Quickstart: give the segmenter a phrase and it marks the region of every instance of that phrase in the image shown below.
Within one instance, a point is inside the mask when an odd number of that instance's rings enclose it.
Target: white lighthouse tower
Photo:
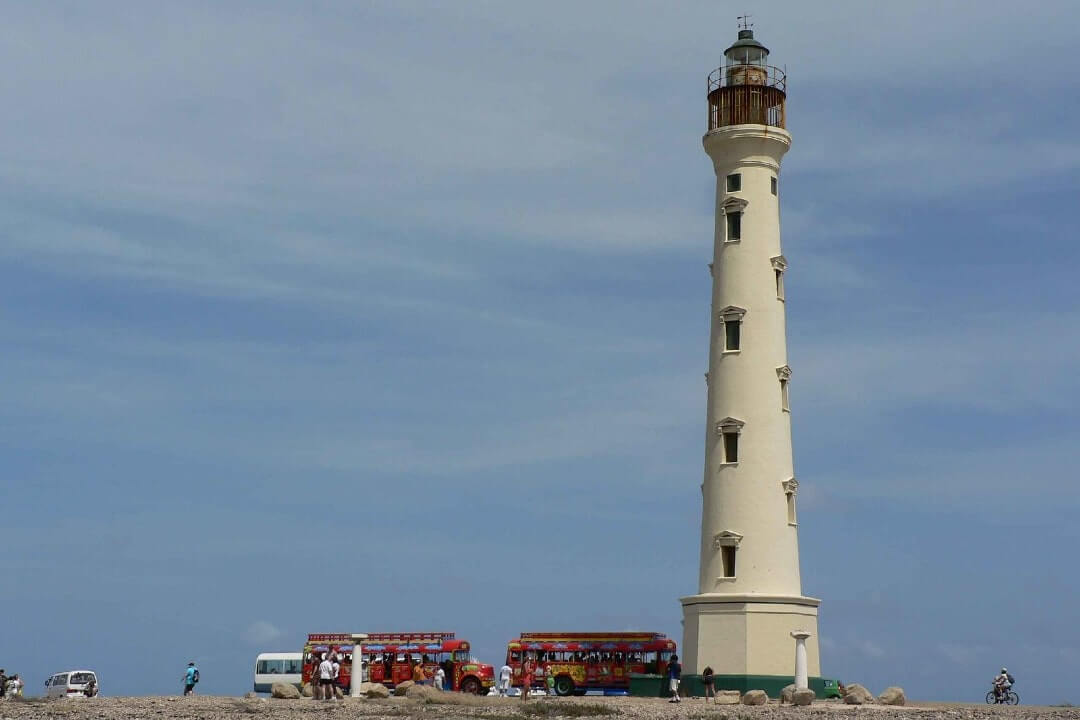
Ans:
[[[717,179],[712,278],[712,299],[701,547],[698,594],[681,598],[684,617],[683,659],[687,672],[696,673],[711,665],[721,687],[761,688],[773,692],[794,679],[796,637],[805,638],[805,670],[812,679],[821,674],[817,641],[817,599],[801,595],[796,508],[797,483],[793,469],[788,386],[792,376],[786,353],[784,277],[788,267],[781,248],[779,206],[781,161],[792,141],[785,127],[786,75],[769,64],[769,52],[746,26],[726,51],[724,65],[708,76],[708,130],[702,139]]]

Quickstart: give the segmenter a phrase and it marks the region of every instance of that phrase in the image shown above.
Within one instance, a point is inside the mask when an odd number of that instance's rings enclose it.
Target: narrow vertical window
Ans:
[[[792,373],[789,366],[785,365],[775,369],[779,380],[780,389],[781,409],[786,412],[790,412],[789,395],[789,383]]]
[[[736,192],[741,190],[741,173],[734,173],[726,176],[726,186],[727,192]]]
[[[784,276],[786,272],[787,266],[786,258],[781,255],[770,258],[774,273],[777,299],[783,301],[785,293],[784,290]]]
[[[742,212],[730,212],[726,214],[727,234],[726,241],[731,242],[736,241],[741,239],[741,222]]]
[[[775,177],[770,177],[771,192],[774,196],[778,195],[778,179]]]
[[[737,547],[733,545],[725,545],[721,547],[723,571],[723,576],[727,578],[734,578],[736,566],[735,564]]]
[[[718,450],[721,454],[721,464],[736,464],[739,460],[739,436],[745,422],[732,417],[727,417],[716,424],[716,434],[720,441],[720,446]]]
[[[725,463],[738,463],[738,446],[739,434],[732,432],[726,432],[723,434],[724,460]]]
[[[741,321],[737,319],[725,319],[724,323],[725,339],[724,351],[734,351],[740,349],[741,333]]]
[[[719,318],[723,324],[723,352],[730,352],[739,351],[741,347],[741,322],[747,310],[734,306],[728,306],[719,311]]]
[[[787,514],[787,522],[793,526],[797,523],[796,517],[795,492],[786,492]]]

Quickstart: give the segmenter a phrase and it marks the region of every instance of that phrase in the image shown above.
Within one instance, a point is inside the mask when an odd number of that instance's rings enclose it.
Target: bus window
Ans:
[[[302,661],[299,659],[288,659],[283,661],[284,667],[283,673],[300,675],[302,671]]]
[[[260,660],[257,664],[256,672],[259,674],[279,674],[283,672],[284,668],[284,661],[280,660]]]
[[[509,653],[510,657],[510,662],[517,663],[521,661],[521,651],[512,651]]]

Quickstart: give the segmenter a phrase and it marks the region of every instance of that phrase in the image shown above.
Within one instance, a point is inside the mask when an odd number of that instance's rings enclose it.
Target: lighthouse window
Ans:
[[[727,228],[727,241],[730,242],[741,239],[741,212],[731,212],[726,214]]]
[[[795,492],[786,492],[787,512],[787,522],[791,525],[797,524],[796,517]]]
[[[738,443],[739,435],[734,432],[723,432],[724,458],[724,463],[738,463]]]
[[[736,547],[732,545],[726,545],[721,547],[723,571],[723,576],[727,578],[735,578],[735,572]]]
[[[775,276],[776,292],[777,299],[784,300],[783,270],[774,269]]]
[[[774,196],[778,194],[778,181],[776,177],[771,177],[770,181],[771,187],[771,192]]]
[[[725,339],[725,351],[735,351],[740,349],[740,337],[741,321],[737,319],[725,319],[724,323]]]
[[[726,176],[726,182],[727,192],[735,192],[741,190],[741,173],[734,173]]]
[[[790,412],[789,399],[789,380],[785,378],[780,379],[781,394],[782,410]]]

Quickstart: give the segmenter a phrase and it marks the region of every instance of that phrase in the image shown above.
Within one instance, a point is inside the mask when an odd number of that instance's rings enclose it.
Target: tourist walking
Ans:
[[[318,667],[318,696],[315,698],[329,701],[334,699],[333,686],[334,681],[333,676],[333,664],[328,655],[324,655]]]
[[[507,695],[509,691],[512,677],[513,670],[508,664],[504,664],[500,669],[497,687],[497,694],[501,696]]]
[[[534,681],[535,663],[530,657],[526,656],[523,661],[522,670],[522,679],[521,698],[523,702],[527,700],[531,687]]]
[[[706,666],[701,675],[704,688],[705,696],[705,700],[707,703],[710,697],[715,701],[714,673],[711,666]]]
[[[195,686],[199,681],[199,671],[194,662],[189,662],[184,675],[184,696],[194,695]]]
[[[341,685],[340,672],[340,663],[339,658],[336,653],[331,653],[331,661],[333,672],[333,682],[332,689],[335,699],[344,699],[344,691]]]
[[[681,665],[678,661],[678,655],[673,654],[667,668],[667,676],[669,680],[669,689],[672,694],[672,698],[668,702],[676,703],[681,702],[679,695],[679,688],[681,677]]]

